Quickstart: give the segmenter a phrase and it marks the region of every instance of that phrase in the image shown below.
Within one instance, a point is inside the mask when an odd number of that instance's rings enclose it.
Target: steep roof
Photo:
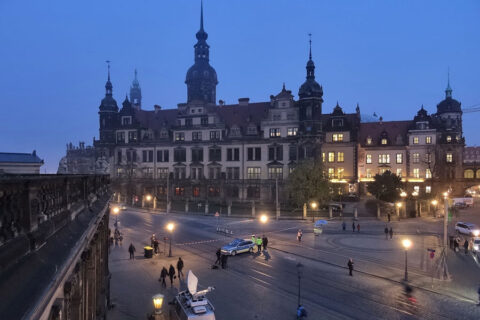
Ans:
[[[43,163],[43,160],[41,159],[37,156],[35,151],[32,153],[10,153],[0,152],[0,163]]]
[[[250,103],[247,105],[227,105],[219,107],[217,113],[224,122],[226,126],[238,125],[238,126],[242,127],[246,125],[251,122],[259,124],[268,114],[268,110],[270,107],[270,102],[261,102],[257,103]]]
[[[383,121],[381,122],[377,122],[361,123],[359,133],[359,141],[362,146],[366,146],[367,137],[370,137],[372,140],[372,144],[367,146],[381,146],[380,141],[384,132],[386,132],[391,142],[387,146],[404,145],[407,143],[407,136],[408,130],[412,123],[412,121]],[[398,136],[402,136],[402,143],[397,143],[396,139]]]
[[[168,128],[175,125],[178,113],[178,109],[165,109],[163,110],[153,111],[139,110],[135,110],[135,117],[142,127],[153,129],[160,129],[164,127]]]

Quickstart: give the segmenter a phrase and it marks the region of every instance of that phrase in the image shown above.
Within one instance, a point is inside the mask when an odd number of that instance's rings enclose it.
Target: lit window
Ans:
[[[426,186],[425,189],[426,194],[427,193],[431,193],[431,186]]]
[[[183,141],[185,140],[185,136],[184,132],[176,132],[175,135],[175,141]]]
[[[298,128],[294,127],[292,128],[287,128],[287,136],[296,136],[298,132]]]
[[[413,163],[419,163],[420,158],[420,154],[418,153],[413,153],[412,158],[413,156]]]
[[[448,163],[452,163],[453,161],[453,154],[451,153],[447,153],[446,156],[446,162]]]
[[[474,178],[474,171],[470,169],[468,169],[464,171],[464,178],[468,178],[469,179]]]
[[[413,144],[418,144],[419,142],[419,138],[420,137],[416,136],[414,137],[413,138]]]
[[[372,173],[371,169],[366,169],[366,178],[371,178],[372,177]]]
[[[337,162],[344,162],[344,152],[338,152],[337,155]]]
[[[430,169],[428,168],[427,167],[425,174],[425,178],[428,179],[432,178],[432,174]]]
[[[399,153],[397,153],[396,156],[396,163],[399,164],[403,163],[403,154]]]
[[[247,175],[248,179],[260,179],[261,177],[261,168],[257,167],[248,167],[247,170]]]
[[[333,134],[333,141],[336,142],[342,142],[343,140],[343,134],[339,133],[337,134]]]
[[[328,168],[328,177],[330,178],[334,178],[335,175],[334,168]]]
[[[371,145],[372,143],[372,138],[371,137],[367,137],[366,142],[367,145]]]
[[[335,160],[334,161],[335,155],[334,157],[334,152],[329,152],[328,155],[328,162],[334,162]]]
[[[425,139],[425,143],[427,144],[431,144],[432,142],[432,137],[430,136],[426,136]]]
[[[371,164],[372,162],[372,156],[371,154],[367,154],[366,157],[366,162],[367,164]]]
[[[325,162],[325,152],[323,152],[322,155],[322,162]]]
[[[280,128],[271,128],[270,131],[270,137],[281,137],[281,133]]]
[[[397,168],[396,171],[397,176],[402,177],[402,169],[401,168]]]
[[[383,145],[387,145],[387,141],[388,142],[386,138],[382,138],[381,140],[381,144]]]
[[[419,168],[414,168],[413,171],[413,176],[414,178],[418,178],[420,177]]]
[[[379,154],[378,161],[379,164],[389,164],[390,162],[390,155],[388,154]]]
[[[337,168],[337,177],[338,179],[342,179],[344,174],[344,168]]]
[[[420,188],[417,184],[417,186],[414,186],[414,191],[418,193],[419,193]]]
[[[448,143],[451,142],[452,139],[450,135],[449,134],[446,138],[446,140]]]

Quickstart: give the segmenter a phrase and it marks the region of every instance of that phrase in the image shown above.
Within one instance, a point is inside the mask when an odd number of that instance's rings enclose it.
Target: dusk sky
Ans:
[[[252,102],[269,100],[269,96],[280,91],[284,82],[297,98],[298,89],[305,79],[305,67],[308,57],[308,33],[312,33],[313,56],[316,66],[316,79],[324,88],[324,112],[331,112],[337,101],[348,112],[353,112],[358,102],[362,114],[371,115],[375,112],[386,120],[412,119],[422,104],[432,114],[445,95],[448,67],[454,97],[466,108],[480,104],[480,1],[398,1],[204,0],[205,30],[209,33],[210,62],[218,74],[217,98],[233,104],[241,97],[249,97]],[[74,1],[59,0],[27,1],[1,0],[0,5],[0,92],[1,100],[0,152],[36,152],[46,162],[41,172],[55,173],[67,142],[92,144],[93,136],[98,137],[98,108],[104,95],[107,70],[105,60],[110,60],[114,97],[120,107],[128,91],[136,68],[143,95],[143,109],[153,109],[154,103],[169,109],[186,100],[185,73],[193,63],[193,47],[199,26],[200,0]],[[467,145],[480,145],[478,130],[480,112],[464,114],[463,121]]]

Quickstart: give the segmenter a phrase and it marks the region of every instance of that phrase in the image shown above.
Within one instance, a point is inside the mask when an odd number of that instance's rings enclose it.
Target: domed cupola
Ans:
[[[203,2],[201,8],[200,29],[196,34],[197,42],[194,47],[195,55],[195,62],[193,66],[191,66],[187,72],[185,83],[187,84],[187,93],[188,95],[187,102],[196,101],[200,101],[208,103],[216,103],[216,86],[218,83],[216,70],[209,64],[209,45],[205,42],[209,35],[204,31],[203,20]]]
[[[100,111],[110,111],[117,112],[118,110],[117,102],[116,101],[113,97],[113,88],[112,84],[110,80],[110,66],[108,63],[108,77],[107,81],[105,85],[106,91],[105,97],[102,99],[100,107],[99,106]]]
[[[449,80],[448,79],[447,89],[446,87],[445,94],[445,99],[438,104],[437,107],[437,114],[450,113],[460,113],[462,112],[461,107],[461,103],[458,101],[452,98],[452,90],[450,86]]]
[[[309,59],[306,66],[307,73],[306,80],[301,86],[298,93],[300,99],[311,98],[315,97],[316,98],[323,98],[323,88],[315,80],[315,65],[312,59],[311,40],[310,38],[310,44]]]

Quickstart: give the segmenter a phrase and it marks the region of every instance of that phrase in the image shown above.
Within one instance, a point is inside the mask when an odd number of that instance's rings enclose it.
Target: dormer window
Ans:
[[[449,143],[452,141],[452,137],[449,135],[446,137],[446,141]]]
[[[332,119],[332,127],[343,127],[343,119]]]
[[[332,138],[333,142],[342,142],[343,140],[343,134],[341,133],[337,133],[333,134]]]
[[[191,114],[194,114],[195,113],[195,109],[191,109]]]
[[[126,116],[122,117],[122,124],[123,126],[130,125],[131,125],[132,120],[131,116]]]
[[[372,143],[372,138],[371,137],[367,137],[366,142],[367,145],[371,145]]]
[[[252,126],[254,125],[250,126],[247,129],[247,134],[250,135],[255,135],[257,134],[257,130],[256,126]]]
[[[387,145],[388,144],[388,140],[386,138],[382,138],[381,141],[381,145]]]
[[[419,142],[419,138],[420,137],[416,136],[414,137],[413,138],[413,144],[418,144]]]
[[[240,128],[238,127],[232,127],[230,131],[230,137],[240,137],[241,135]]]

